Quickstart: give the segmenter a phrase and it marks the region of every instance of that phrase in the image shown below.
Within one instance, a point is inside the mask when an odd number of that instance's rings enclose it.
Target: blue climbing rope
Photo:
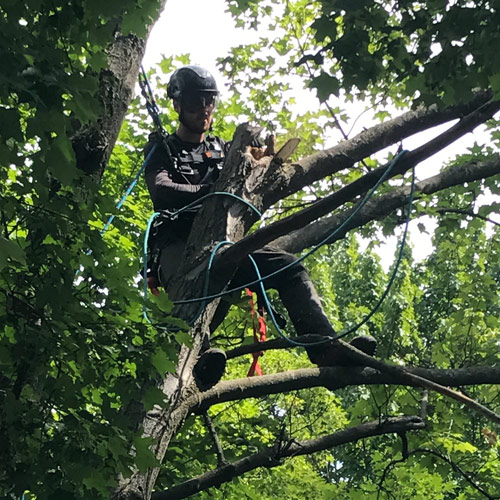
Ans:
[[[157,146],[158,145],[154,144],[150,152],[149,152],[135,176],[127,188],[119,201],[116,206],[117,211],[121,209],[127,198],[132,192],[143,173],[146,166],[148,162],[152,156]],[[100,232],[101,235],[103,235],[111,225],[115,217],[115,214],[112,214],[108,219],[103,227]]]
[[[344,222],[318,244],[312,247],[311,250],[295,261],[266,276],[262,276],[257,264],[252,256],[248,255],[255,270],[258,279],[244,285],[212,295],[208,295],[210,274],[214,258],[218,251],[223,246],[235,244],[229,241],[222,241],[212,250],[207,268],[202,298],[190,299],[172,302],[176,304],[186,304],[200,302],[200,308],[194,319],[190,323],[194,323],[202,313],[207,302],[212,300],[257,284],[259,285],[272,321],[279,335],[292,345],[308,347],[315,346],[329,342],[334,339],[340,339],[352,333],[368,322],[380,307],[387,296],[395,280],[403,256],[411,215],[415,186],[415,169],[412,167],[412,179],[405,227],[396,263],[388,283],[384,292],[376,304],[363,320],[354,326],[333,336],[328,336],[320,341],[307,343],[298,342],[290,338],[281,330],[275,317],[263,281],[280,273],[302,261],[317,251],[344,228],[357,214],[371,198],[376,190],[387,177],[399,159],[407,151],[403,150],[393,159],[379,180],[353,212]],[[152,222],[160,214],[155,212],[148,222],[144,243],[144,299],[147,300],[147,241]],[[182,208],[173,215],[176,215],[211,196],[221,195],[230,196],[246,204],[256,212],[261,217],[260,213],[253,205],[234,194],[222,192],[218,192],[209,194]],[[150,322],[145,307],[144,303],[143,310],[144,317]]]
[[[376,190],[385,180],[397,162],[408,150],[403,150],[393,159],[381,177],[361,202],[346,220],[319,243],[311,248],[310,250],[293,262],[265,276],[241,286],[215,294],[203,297],[174,301],[174,305],[181,305],[205,301],[210,301],[254,285],[259,283],[282,272],[303,261],[336,236],[343,228],[347,226],[372,197]]]
[[[149,237],[152,225],[157,217],[161,216],[161,212],[154,212],[148,220],[143,243],[143,297],[144,301],[143,306],[143,316],[149,323],[153,323],[148,316],[146,306],[148,286],[147,284],[148,244]],[[175,218],[183,212],[199,204],[207,199],[217,196],[224,196],[233,198],[245,204],[256,213],[260,219],[263,215],[254,205],[235,194],[227,192],[214,192],[207,194],[183,207],[170,215]],[[219,242],[211,253],[208,265],[203,294],[204,292],[205,296],[208,292],[210,272],[213,260],[218,249],[227,244],[233,244],[230,242]],[[194,323],[203,311],[206,301],[202,297],[200,309],[195,318],[191,323]]]
[[[120,210],[125,202],[127,198],[131,193],[139,180],[149,160],[153,153],[156,148],[156,143],[146,157],[146,158],[142,163],[140,168],[127,188],[121,198],[116,205],[116,209]],[[112,223],[115,217],[115,214],[112,214],[107,220],[103,227],[99,232],[101,236],[108,230]],[[94,251],[92,249],[88,249],[85,254],[87,256],[91,255]],[[75,273],[75,278],[78,277],[81,271],[78,268]]]

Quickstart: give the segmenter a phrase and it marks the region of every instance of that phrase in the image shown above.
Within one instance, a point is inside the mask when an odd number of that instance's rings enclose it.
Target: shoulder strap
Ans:
[[[224,157],[225,155],[224,154],[226,142],[220,138],[215,136],[208,136],[206,139],[207,144],[210,150],[210,151],[214,151],[220,153],[220,157]]]
[[[150,134],[148,138],[150,142],[154,143],[161,147],[164,152],[166,156],[166,166],[168,171],[173,172],[177,172],[179,169],[178,165],[179,163],[179,154],[174,142],[172,135],[155,131]]]

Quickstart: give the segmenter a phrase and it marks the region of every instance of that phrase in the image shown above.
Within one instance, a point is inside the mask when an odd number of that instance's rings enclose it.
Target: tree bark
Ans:
[[[331,148],[316,153],[293,163],[283,165],[279,163],[272,164],[259,189],[259,194],[262,198],[262,205],[267,208],[281,199],[300,190],[305,186],[350,167],[356,163],[389,146],[399,143],[414,134],[456,119],[462,119],[481,108],[489,102],[492,96],[490,92],[482,92],[472,101],[464,105],[453,106],[444,110],[438,110],[436,106],[420,107],[395,118],[369,128],[360,133],[351,139],[346,140]],[[499,110],[498,103],[492,107]]]
[[[140,38],[133,34],[123,35],[117,33],[107,49],[108,64],[106,69],[102,70],[99,79],[99,88],[98,99],[102,107],[102,113],[96,122],[83,126],[75,133],[71,139],[75,153],[78,167],[98,181],[101,179],[114,146],[129,105],[134,95],[140,67],[146,47],[146,43],[154,23],[148,26],[145,38]],[[159,8],[159,12],[164,8],[167,0],[162,0]]]

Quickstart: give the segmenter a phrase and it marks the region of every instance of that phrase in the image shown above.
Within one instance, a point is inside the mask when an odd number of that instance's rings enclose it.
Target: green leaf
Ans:
[[[58,244],[58,242],[51,236],[53,235],[47,234],[42,242],[43,245]]]
[[[156,467],[160,465],[158,461],[150,449],[150,447],[155,441],[151,438],[143,438],[138,436],[134,439],[135,453],[136,451],[135,459],[135,463],[141,473],[145,473],[148,469]]]
[[[142,399],[143,404],[146,411],[150,410],[156,405],[161,406],[159,407],[165,408],[169,405],[165,395],[159,388],[153,387],[148,390],[148,391]]]
[[[193,343],[193,339],[189,333],[184,331],[180,331],[176,333],[175,334],[175,338],[179,344],[183,344],[189,347],[192,347]]]
[[[495,93],[495,95],[499,95],[500,93],[500,73],[496,73],[496,74],[490,76],[489,79],[490,84],[492,89]]]
[[[78,174],[76,167],[75,155],[70,141],[64,137],[57,137],[51,144],[49,149],[46,154],[45,158],[48,169],[63,185],[70,185],[74,181]]]
[[[0,270],[9,264],[10,260],[13,260],[22,264],[26,264],[26,255],[23,249],[14,241],[9,240],[2,236],[0,236]]]
[[[340,87],[340,81],[335,77],[322,72],[321,75],[311,80],[310,87],[317,89],[317,94],[319,99],[323,102],[327,100],[330,95],[334,95],[338,96]]]
[[[151,356],[151,361],[153,365],[156,369],[162,376],[168,373],[175,373],[175,369],[176,367],[174,363],[168,358],[165,352],[161,349],[157,349],[155,353]]]

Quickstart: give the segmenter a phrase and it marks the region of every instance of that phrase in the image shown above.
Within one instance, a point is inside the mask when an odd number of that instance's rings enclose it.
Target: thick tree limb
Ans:
[[[490,177],[494,175],[500,174],[500,157],[495,157],[488,160],[454,167],[439,174],[415,183],[415,199],[422,195],[428,195],[467,182],[471,182]],[[304,249],[320,243],[349,217],[355,209],[351,209],[346,211],[312,223],[305,227],[285,235],[272,242],[272,245],[292,253],[298,253]],[[399,188],[395,188],[388,193],[370,200],[345,227],[329,240],[329,244],[340,240],[351,230],[362,226],[371,221],[380,219],[388,215],[398,208],[403,206],[409,201],[410,187],[406,186]],[[467,213],[466,215],[476,216],[476,214]],[[450,209],[446,211],[454,211]]]
[[[263,376],[221,382],[211,389],[201,394],[194,396],[186,403],[192,405],[192,410],[198,413],[215,404],[268,395],[315,387],[323,387],[334,390],[349,386],[366,385],[406,385],[416,387],[424,386],[421,381],[426,380],[441,386],[445,385],[457,387],[461,386],[485,384],[500,384],[500,367],[476,366],[467,368],[445,370],[410,367],[401,368],[397,366],[394,373],[366,367],[352,368],[333,367],[329,368],[315,368],[303,369]],[[414,376],[403,381],[400,372]]]
[[[379,435],[405,432],[423,429],[426,424],[417,416],[391,417],[383,422],[374,421],[343,430],[326,436],[301,442],[291,440],[284,446],[274,446],[255,454],[201,475],[171,488],[163,492],[156,493],[152,496],[153,500],[179,500],[214,486],[218,486],[259,467],[273,467],[281,464],[281,460],[285,458],[310,454],[344,444],[358,441],[370,437]]]
[[[224,268],[233,268],[250,253],[260,248],[279,237],[301,228],[345,204],[352,201],[372,188],[387,170],[387,165],[376,169],[327,197],[300,211],[261,229],[242,239],[224,252],[218,260],[220,269],[220,262],[224,263]],[[420,162],[436,153],[493,116],[500,108],[500,102],[494,101],[482,106],[465,117],[446,131],[419,147],[401,157],[390,173],[389,178],[405,173]]]
[[[393,119],[374,126],[360,133],[351,139],[344,141],[333,147],[314,154],[291,164],[271,164],[257,192],[261,198],[261,206],[267,208],[279,200],[300,190],[305,186],[349,167],[369,156],[414,134],[457,118],[461,119],[473,112],[488,102],[491,97],[491,92],[483,92],[468,104],[455,106],[439,111],[436,106],[418,108]]]

